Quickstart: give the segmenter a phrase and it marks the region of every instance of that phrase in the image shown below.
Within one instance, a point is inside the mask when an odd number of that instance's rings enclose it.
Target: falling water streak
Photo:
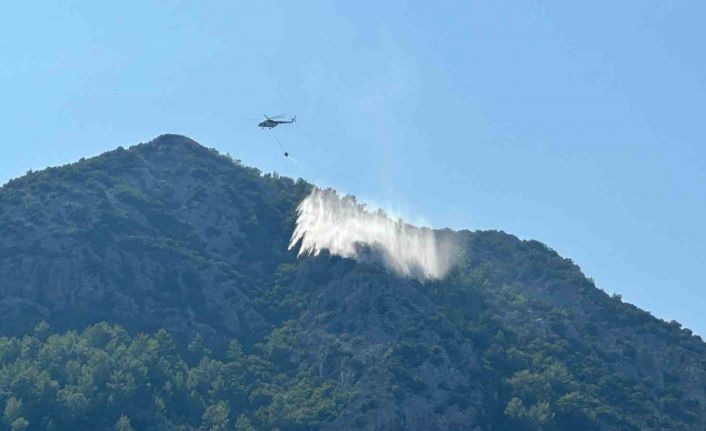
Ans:
[[[406,223],[401,219],[394,220],[382,211],[370,212],[351,196],[341,197],[333,190],[314,189],[310,195],[299,205],[296,227],[290,242],[290,249],[301,243],[299,255],[311,254],[316,255],[325,249],[335,255],[364,261],[369,256],[363,256],[360,245],[366,245],[380,253],[383,264],[390,270],[399,275],[420,278],[442,278],[455,263],[458,253],[451,239],[441,237],[438,233],[428,228],[421,228]]]

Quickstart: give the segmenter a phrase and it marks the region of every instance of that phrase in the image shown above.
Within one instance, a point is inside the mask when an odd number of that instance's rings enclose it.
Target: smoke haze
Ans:
[[[457,258],[457,250],[452,240],[428,228],[418,227],[406,223],[401,219],[394,220],[380,210],[371,212],[351,196],[341,197],[333,190],[314,189],[310,195],[302,201],[298,208],[298,217],[295,230],[290,241],[290,249],[301,241],[300,255],[318,255],[324,248],[332,254],[361,261],[379,257],[387,269],[399,275],[413,277],[418,279],[443,277],[454,264]]]

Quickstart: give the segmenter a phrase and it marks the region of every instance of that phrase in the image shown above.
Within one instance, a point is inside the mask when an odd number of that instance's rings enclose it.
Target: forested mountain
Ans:
[[[706,344],[675,322],[667,323],[596,288],[574,263],[542,244],[497,231],[449,232],[463,249],[463,260],[445,278],[428,282],[398,277],[373,262],[361,263],[327,254],[300,258],[287,248],[296,220],[296,209],[313,185],[260,172],[178,135],[164,135],[152,141],[61,167],[31,172],[2,186],[0,196],[0,428],[18,430],[150,430],[357,429],[380,430],[704,430],[706,426]]]

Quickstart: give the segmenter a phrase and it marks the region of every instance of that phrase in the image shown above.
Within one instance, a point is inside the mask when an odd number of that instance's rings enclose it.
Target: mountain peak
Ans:
[[[165,134],[145,143],[23,177],[0,190],[0,336],[14,335],[22,337],[0,342],[0,406],[40,399],[39,408],[25,409],[30,423],[40,424],[51,411],[59,429],[104,429],[106,411],[117,421],[122,411],[136,412],[134,426],[142,430],[161,423],[191,429],[218,409],[230,420],[251,420],[257,429],[358,429],[607,430],[703,430],[706,422],[706,344],[674,322],[668,324],[597,289],[574,264],[543,245],[499,232],[451,232],[464,252],[459,264],[444,277],[422,280],[397,277],[378,264],[345,259],[328,252],[302,258],[288,248],[297,217],[297,208],[312,189],[306,182],[261,173],[181,135]],[[149,376],[182,375],[167,382],[138,379],[135,396],[116,390],[107,376],[132,375],[134,361],[106,361],[113,355],[98,350],[116,345],[105,341],[129,333],[156,333],[153,352],[162,352],[169,343],[161,329],[170,333],[195,371],[148,371]],[[32,363],[41,369],[20,373],[31,355],[57,348],[55,336],[46,348],[37,349],[48,324],[52,331],[81,330],[103,320],[125,328],[88,327],[78,345],[70,331],[61,341],[97,350],[95,360],[79,355],[60,368],[40,358]],[[31,387],[58,389],[59,396],[27,395],[25,385],[5,384],[19,375],[50,376],[57,381]],[[77,385],[73,369],[106,363],[93,385]],[[90,411],[66,415],[65,394],[90,400]],[[148,364],[186,364],[171,354]],[[147,394],[167,407],[157,409],[140,394]],[[229,388],[213,392],[212,381],[224,383]],[[132,369],[115,372],[124,362]],[[210,380],[193,385],[199,375]],[[230,374],[212,378],[219,369]],[[227,367],[214,359],[231,361]]]
[[[187,136],[176,134],[163,134],[147,142],[130,147],[129,150],[133,150],[139,153],[145,153],[149,154],[155,152],[159,153],[180,152],[198,154],[218,154],[216,150],[207,148],[199,143],[195,140]]]
[[[158,136],[151,140],[146,143],[138,145],[139,146],[143,145],[146,146],[179,146],[189,148],[204,148],[201,144],[189,137],[184,135],[167,133]]]

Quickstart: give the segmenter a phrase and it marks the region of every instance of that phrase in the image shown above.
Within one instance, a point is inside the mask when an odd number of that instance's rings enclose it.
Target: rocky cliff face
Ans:
[[[296,206],[312,188],[304,182],[259,173],[181,136],[165,135],[151,142],[12,180],[0,190],[0,329],[4,335],[23,335],[43,319],[56,329],[78,329],[101,320],[119,324],[134,333],[165,328],[184,346],[196,336],[218,353],[235,338],[250,352],[268,345],[268,358],[284,376],[291,371],[333,383],[346,401],[316,426],[325,429],[458,429],[481,430],[534,429],[703,429],[706,424],[706,345],[675,323],[666,323],[597,289],[574,264],[536,241],[523,241],[501,232],[449,232],[464,249],[464,262],[444,279],[424,282],[396,277],[374,263],[362,264],[326,254],[300,259],[286,248],[294,227]],[[307,429],[304,425],[279,418],[276,426],[282,429]],[[238,406],[257,422],[257,404]]]
[[[120,149],[68,167],[47,170],[14,181],[3,188],[0,210],[0,275],[3,281],[0,292],[0,323],[7,330],[25,331],[42,318],[64,328],[104,319],[122,324],[133,330],[152,330],[166,328],[177,333],[200,332],[211,335],[225,334],[246,337],[268,330],[269,326],[263,310],[253,304],[249,294],[257,283],[271,283],[275,268],[282,259],[292,260],[286,248],[292,225],[293,209],[309,185],[270,177],[262,178],[257,170],[241,167],[184,137],[164,136],[156,141],[127,150]]]

